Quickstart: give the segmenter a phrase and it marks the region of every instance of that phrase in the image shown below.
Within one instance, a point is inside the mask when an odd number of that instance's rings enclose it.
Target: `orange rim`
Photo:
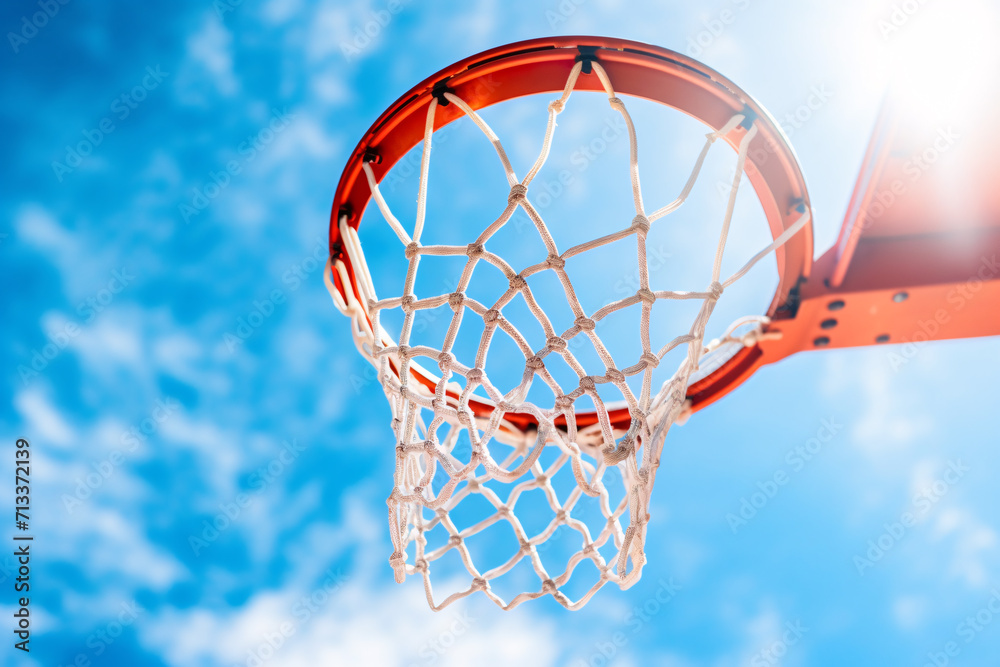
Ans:
[[[762,106],[729,80],[699,62],[675,52],[637,42],[611,38],[570,36],[530,40],[499,47],[463,60],[424,80],[398,99],[371,126],[352,153],[339,182],[332,207],[329,238],[331,258],[342,261],[353,284],[344,285],[334,272],[334,286],[344,295],[349,288],[360,298],[350,258],[342,250],[338,225],[343,218],[356,230],[372,195],[361,166],[368,161],[378,183],[411,148],[422,141],[427,108],[431,100],[445,90],[452,92],[476,110],[522,96],[561,92],[574,62],[594,60],[606,70],[618,93],[657,102],[690,115],[717,131],[740,112],[756,123],[759,131],[751,143],[745,172],[761,204],[773,236],[779,236],[810,208],[804,180],[793,152],[778,125]],[[772,317],[794,312],[798,285],[810,273],[814,251],[811,222],[776,251],[779,283],[767,314]],[[733,390],[762,363],[759,347],[743,349],[709,376],[690,386],[688,396],[695,411]],[[439,105],[435,118],[435,131],[464,115],[455,105]],[[582,74],[574,90],[603,91],[596,75]],[[535,423],[534,417],[521,413],[507,413],[505,419],[525,430]],[[631,419],[627,408],[608,411],[613,427],[627,426]],[[472,399],[469,405],[477,415],[488,415],[494,407],[486,400]],[[739,127],[723,138],[736,150],[747,129]],[[598,421],[595,413],[577,413],[577,423],[582,427]],[[414,369],[414,377],[432,389],[436,380]]]

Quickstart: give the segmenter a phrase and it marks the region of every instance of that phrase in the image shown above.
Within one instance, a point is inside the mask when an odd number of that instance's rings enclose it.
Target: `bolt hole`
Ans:
[[[839,322],[835,319],[831,318],[825,320],[821,322],[820,327],[825,330],[831,329],[837,326]]]
[[[901,303],[907,300],[909,296],[907,292],[897,292],[891,299],[896,303]]]
[[[890,340],[890,336],[887,334],[883,334],[878,336],[877,336],[875,340],[877,344],[881,344],[888,343]]]
[[[825,347],[829,345],[831,341],[829,337],[824,336],[816,338],[813,342],[815,347]]]
[[[845,306],[845,302],[842,300],[836,300],[828,303],[828,310],[833,311],[837,311],[843,309]]]

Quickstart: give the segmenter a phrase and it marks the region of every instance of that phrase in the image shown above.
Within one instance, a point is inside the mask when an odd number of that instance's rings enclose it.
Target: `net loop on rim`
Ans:
[[[705,360],[729,345],[751,345],[761,339],[768,318],[745,318],[734,323],[721,338],[704,343],[706,324],[726,289],[810,222],[808,211],[732,276],[721,278],[722,261],[750,144],[758,130],[756,120],[737,113],[722,127],[710,133],[678,198],[647,214],[640,185],[636,131],[625,103],[616,95],[608,74],[595,58],[573,64],[561,96],[548,104],[548,121],[539,156],[523,179],[518,179],[499,137],[473,108],[453,92],[442,88],[428,105],[422,149],[416,213],[412,237],[387,206],[369,163],[362,164],[375,203],[402,245],[408,266],[402,296],[378,300],[356,230],[342,217],[339,226],[349,264],[338,258],[328,261],[325,278],[336,307],[350,317],[357,349],[374,365],[393,414],[392,425],[397,441],[394,486],[387,502],[393,552],[389,560],[399,583],[408,575],[421,575],[430,607],[437,610],[479,591],[505,609],[548,594],[568,609],[579,609],[608,581],[626,589],[637,582],[645,561],[644,549],[651,493],[665,436],[671,425],[683,421],[690,410],[685,394]],[[563,111],[585,64],[600,80],[611,107],[623,117],[629,136],[629,171],[634,209],[629,227],[561,251],[527,193],[530,184],[549,156],[557,115]],[[507,206],[492,224],[465,246],[423,246],[420,241],[425,223],[429,165],[436,108],[442,99],[455,106],[479,128],[494,147],[509,186]],[[744,125],[745,132],[740,140],[736,168],[714,260],[711,282],[702,293],[651,289],[645,239],[655,221],[678,209],[689,196],[713,143]],[[635,237],[639,283],[635,294],[587,314],[565,269],[567,259],[630,237]],[[548,253],[543,263],[517,271],[487,248],[490,238],[506,224],[518,208],[524,209]],[[632,364],[619,369],[597,332],[598,323],[611,314],[633,306],[641,307],[640,334],[642,353]],[[650,311],[658,300],[699,300],[702,304],[689,330],[655,350],[650,335]],[[423,256],[464,256],[466,265],[455,291],[419,300],[413,289]],[[484,368],[492,340],[499,330],[513,340],[525,357],[521,383],[504,394],[495,387]],[[575,324],[559,334],[532,295],[527,278],[541,271],[552,271],[562,287]],[[514,533],[517,546],[507,561],[483,573],[469,550],[469,539],[504,521]],[[440,349],[410,343],[416,312],[448,304],[453,321]],[[431,584],[431,564],[455,550],[470,577],[468,586],[436,601]],[[466,293],[474,269],[482,261],[504,273],[510,287],[492,304],[480,303]],[[520,498],[531,490],[542,490],[552,516],[543,531],[530,536],[515,511]],[[544,348],[535,351],[502,311],[519,294],[546,335]],[[458,324],[471,313],[483,318],[484,332],[474,360],[464,366],[453,353]],[[544,567],[539,551],[561,529],[573,531],[580,544],[555,577]],[[536,587],[504,601],[489,583],[509,573],[525,558],[539,581]],[[614,429],[597,386],[608,384],[620,390],[632,418],[627,429]],[[460,530],[450,513],[474,494],[494,507],[492,515]],[[562,590],[584,559],[593,563],[599,576],[586,593],[573,601]],[[586,372],[568,343],[579,335],[589,340],[604,366],[603,375]],[[651,375],[671,350],[686,345],[687,354],[672,377],[654,392]],[[577,374],[576,387],[562,387],[545,368],[549,355],[557,355]],[[595,498],[604,521],[593,527],[573,513],[582,497]],[[526,398],[533,382],[543,381],[555,395],[551,407],[538,406]],[[382,311],[396,308],[404,313],[398,342],[380,324]],[[412,370],[422,357],[437,364],[442,374],[435,381]],[[574,403],[585,394],[594,405],[594,420],[577,419]],[[480,388],[494,406],[487,412],[474,410],[469,401]],[[572,474],[572,489],[561,498],[552,481]],[[461,433],[470,441],[466,459],[457,449]],[[640,374],[643,381],[637,397],[627,378]],[[543,467],[541,453],[548,448],[557,455]],[[438,489],[434,477],[443,473],[448,480]],[[343,294],[334,286],[334,276],[345,288]],[[526,415],[533,426],[518,426]]]

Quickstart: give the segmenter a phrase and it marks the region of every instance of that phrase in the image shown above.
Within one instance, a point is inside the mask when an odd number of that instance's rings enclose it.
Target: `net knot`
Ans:
[[[709,299],[713,301],[717,301],[722,295],[724,290],[723,286],[717,281],[713,281],[709,287],[710,293]]]
[[[561,113],[564,109],[565,105],[562,100],[555,100],[550,102],[548,106],[549,111],[557,114]]]
[[[471,586],[473,590],[484,591],[488,589],[488,583],[485,579],[477,577],[472,580]]]
[[[401,296],[400,307],[405,313],[409,313],[413,311],[413,306],[416,300],[413,295],[406,295],[402,297]]]
[[[571,408],[574,402],[574,399],[566,395],[562,395],[555,398],[554,404],[556,409],[566,409]]]
[[[405,581],[405,554],[395,550],[389,558],[389,562],[394,571],[395,578],[398,584]]]
[[[579,327],[583,331],[592,331],[596,328],[596,324],[594,320],[586,317],[579,317],[574,322],[575,326]]]
[[[466,374],[466,378],[468,382],[473,383],[481,383],[483,379],[484,375],[483,369],[479,368],[471,368]]]
[[[515,204],[525,199],[527,191],[527,187],[519,183],[512,186],[508,198],[508,204]]]
[[[549,349],[553,351],[560,352],[567,348],[567,341],[558,336],[552,336],[547,339],[546,345]]]
[[[509,284],[510,288],[519,292],[523,291],[527,287],[527,283],[524,277],[518,274],[509,279]]]
[[[370,298],[367,301],[367,305],[369,313],[372,313],[379,309],[378,300]]]
[[[454,360],[454,356],[447,352],[441,352],[438,356],[438,364],[440,369],[444,372],[448,372],[451,368],[451,366]]]
[[[565,259],[557,255],[549,255],[545,263],[548,269],[563,269],[565,266]]]
[[[553,580],[549,579],[545,579],[542,584],[542,591],[550,595],[554,595],[559,592]]]
[[[616,465],[622,461],[633,451],[634,441],[631,436],[626,436],[620,443],[617,449],[610,445],[603,450],[605,463],[608,465]]]
[[[397,349],[397,355],[400,361],[404,361],[408,359],[409,353],[410,348],[405,345],[399,345]],[[401,388],[405,389],[405,384]]]
[[[407,260],[411,260],[419,254],[419,249],[420,247],[418,243],[414,241],[407,245],[404,254]]]
[[[542,358],[536,355],[527,358],[525,364],[526,368],[529,368],[537,370],[544,368],[544,362]]]
[[[449,544],[452,546],[459,546],[462,542],[461,536],[457,535],[452,535],[449,539]]]
[[[659,365],[660,361],[659,357],[655,354],[651,352],[647,352],[642,355],[641,361],[645,362],[647,368],[648,367],[655,368]]]
[[[645,215],[639,214],[634,217],[631,225],[631,229],[637,232],[640,236],[645,237],[650,228],[650,222]]]
[[[581,378],[580,377],[579,386],[586,391],[594,391],[596,384],[594,378],[590,376],[585,376]]]
[[[743,345],[748,348],[753,347],[763,340],[765,335],[761,328],[754,328],[749,331],[743,336],[742,341]]]
[[[467,246],[467,256],[472,259],[479,259],[485,251],[485,247],[481,244],[476,243],[472,243]]]
[[[464,304],[465,296],[462,292],[455,292],[450,294],[449,293],[448,301],[449,305],[453,310],[457,311]]]
[[[621,371],[614,368],[610,368],[606,370],[605,376],[610,382],[615,383],[620,383],[625,381],[625,374]]]
[[[656,300],[656,296],[650,289],[646,288],[641,288],[636,292],[636,296],[643,302],[647,304],[653,304]]]
[[[488,309],[483,315],[484,322],[488,325],[494,325],[500,320],[501,314],[499,310],[495,309]]]
[[[609,98],[609,105],[613,108],[619,111],[624,111],[625,108],[622,100],[616,96]]]

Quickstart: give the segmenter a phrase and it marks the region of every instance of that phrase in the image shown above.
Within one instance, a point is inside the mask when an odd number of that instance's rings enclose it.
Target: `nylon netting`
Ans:
[[[746,122],[737,114],[723,128],[709,134],[684,188],[674,201],[647,215],[640,187],[636,131],[629,113],[600,64],[592,63],[613,108],[623,116],[628,132],[634,216],[629,227],[561,251],[527,195],[529,185],[547,160],[558,115],[563,111],[581,72],[582,62],[572,68],[561,96],[548,105],[548,122],[540,154],[525,178],[519,180],[497,135],[476,111],[450,91],[443,94],[480,128],[493,145],[505,171],[510,188],[505,211],[467,246],[423,245],[429,166],[437,98],[430,102],[426,117],[415,222],[411,236],[389,209],[369,164],[363,166],[376,204],[404,247],[408,266],[401,297],[377,298],[356,231],[341,219],[339,227],[353,270],[353,282],[343,261],[328,263],[326,282],[338,308],[351,317],[356,345],[374,367],[391,406],[396,444],[396,469],[388,510],[393,552],[389,560],[399,583],[408,575],[421,574],[430,606],[436,610],[480,590],[505,610],[548,594],[570,610],[582,607],[608,581],[626,589],[638,580],[645,561],[644,550],[652,490],[664,440],[671,425],[686,416],[686,392],[705,356],[735,345],[752,345],[760,336],[766,317],[738,319],[719,340],[704,342],[706,325],[723,291],[808,223],[807,213],[731,276],[721,280],[722,259],[749,147],[758,127],[751,123],[740,141],[736,168],[714,260],[711,284],[701,292],[657,291],[650,289],[646,237],[652,223],[680,207],[692,190],[712,144]],[[635,240],[640,289],[587,315],[564,267],[567,259],[632,236]],[[486,247],[491,237],[507,224],[519,206],[529,217],[547,250],[547,260],[517,271]],[[639,306],[642,355],[626,365],[615,361],[596,332],[597,324],[613,312]],[[672,299],[701,300],[701,306],[689,330],[656,348],[651,340],[650,319],[653,303]],[[521,384],[502,394],[484,371],[490,345],[498,329],[511,338],[524,354]],[[467,256],[456,290],[419,299],[413,290],[421,259],[428,256]],[[542,271],[554,271],[576,320],[571,328],[558,333],[534,297],[527,279]],[[485,571],[478,569],[468,544],[497,522],[507,522],[519,545],[502,564]],[[454,312],[440,348],[410,344],[415,312],[446,305]],[[430,576],[431,565],[454,549],[472,580],[436,603]],[[480,303],[466,294],[475,268],[485,262],[504,273],[510,286],[493,304]],[[504,307],[520,294],[547,337],[544,346],[535,350],[504,314]],[[580,542],[559,573],[549,574],[539,554],[548,539],[568,527]],[[452,352],[460,324],[471,312],[485,323],[475,360],[463,364]],[[493,584],[526,558],[540,583],[506,601],[495,592]],[[542,490],[552,516],[542,531],[530,535],[517,516],[529,510],[517,504],[529,491]],[[597,387],[608,382],[620,391],[631,417],[628,429],[614,429]],[[605,366],[603,375],[588,375],[567,344],[576,336],[587,336]],[[596,581],[575,601],[561,590],[585,558],[597,568]],[[496,510],[475,524],[459,528],[451,513],[477,495]],[[688,350],[675,373],[654,393],[653,371],[668,352],[683,345]],[[561,387],[545,365],[549,355],[559,355],[579,377],[576,387]],[[597,500],[603,520],[596,529],[573,514],[586,496]],[[598,423],[578,427],[574,404],[584,394],[594,403]],[[403,322],[397,343],[380,325],[381,312],[400,308]],[[555,397],[551,406],[539,406],[525,398],[536,380],[546,383]],[[416,377],[434,377],[416,363],[422,357],[441,369],[432,390]],[[538,427],[523,431],[505,417],[510,413],[529,413]],[[476,414],[470,404],[479,388],[494,406],[488,414]],[[553,480],[572,477],[571,490],[560,498]],[[472,443],[467,457],[459,457],[456,445],[462,435]],[[626,380],[641,373],[641,389],[636,396]],[[332,273],[337,272],[346,296],[334,287]],[[543,450],[554,454],[543,466]],[[445,484],[432,483],[444,473]]]

